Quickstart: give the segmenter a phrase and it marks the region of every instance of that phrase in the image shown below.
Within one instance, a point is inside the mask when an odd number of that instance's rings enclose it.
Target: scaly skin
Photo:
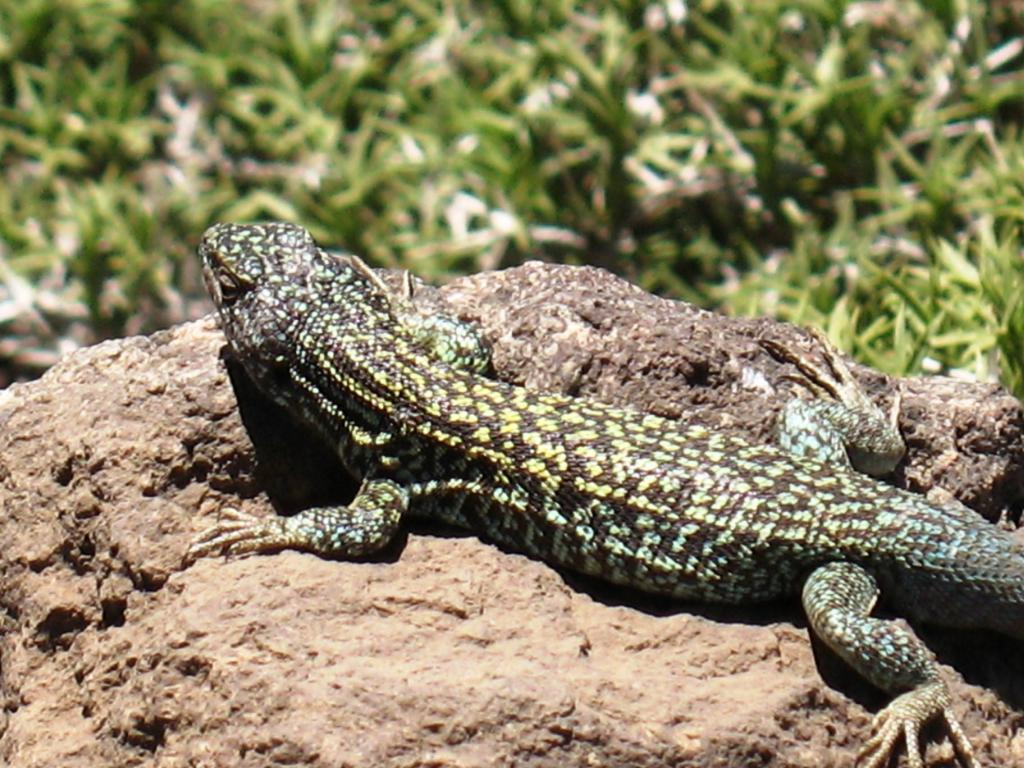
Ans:
[[[846,456],[867,472],[885,473],[900,459],[903,443],[864,395],[830,347],[824,348],[829,369],[819,368],[773,343],[766,347],[797,365],[815,399],[792,401],[781,426],[786,450],[593,400],[533,392],[482,376],[487,348],[470,327],[440,316],[420,319],[403,297],[391,295],[358,258],[327,255],[302,228],[287,224],[221,225],[208,229],[200,247],[207,286],[218,308],[231,351],[262,390],[327,439],[364,485],[351,505],[308,510],[290,518],[257,519],[233,511],[195,542],[190,558],[222,551],[258,552],[290,547],[349,557],[380,549],[395,535],[405,514],[461,525],[546,561],[632,588],[692,600],[743,604],[799,595],[814,631],[859,673],[897,697],[876,719],[876,731],[861,755],[867,768],[884,766],[903,736],[911,766],[922,766],[917,731],[928,719],[943,718],[961,762],[976,767],[971,747],[950,709],[951,697],[931,654],[916,637],[896,624],[869,616],[878,595],[899,615],[948,626],[988,628],[1024,638],[1024,551],[1012,538],[958,504],[938,505],[855,472]]]

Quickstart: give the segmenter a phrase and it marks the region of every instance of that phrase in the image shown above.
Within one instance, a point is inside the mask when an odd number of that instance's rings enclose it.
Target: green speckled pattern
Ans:
[[[836,454],[836,437],[814,431],[803,400],[788,416],[800,427],[788,436],[787,450],[753,444],[743,438],[587,399],[532,392],[484,376],[486,345],[455,319],[418,318],[402,298],[393,296],[358,259],[327,254],[301,228],[289,224],[221,225],[209,229],[200,247],[208,289],[217,304],[232,353],[262,389],[329,440],[365,487],[351,506],[308,512],[273,524],[230,520],[203,541],[201,555],[218,546],[244,552],[293,546],[330,554],[359,555],[383,545],[393,536],[402,512],[465,527],[552,563],[637,589],[689,599],[741,604],[800,594],[816,631],[855,667],[884,689],[915,693],[912,719],[946,714],[945,698],[930,692],[933,685],[945,690],[926,648],[896,625],[867,617],[877,595],[902,616],[949,625],[986,627],[1024,637],[1024,553],[1011,537],[960,505],[938,506],[854,471]],[[893,466],[903,448],[890,439],[882,469]],[[828,421],[842,423],[845,417],[832,400],[823,405]],[[849,379],[847,399],[866,400]],[[892,742],[873,746],[888,755]]]

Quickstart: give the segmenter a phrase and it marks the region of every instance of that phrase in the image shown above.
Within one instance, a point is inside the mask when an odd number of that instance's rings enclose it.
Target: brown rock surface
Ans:
[[[272,409],[244,393],[241,413],[220,354],[223,339],[210,318],[152,336],[105,343],[70,356],[39,381],[0,392],[0,698],[0,761],[11,766],[791,766],[848,765],[869,731],[870,713],[885,701],[820,648],[817,665],[797,604],[734,610],[672,604],[583,580],[461,533],[417,527],[382,558],[368,562],[329,561],[298,553],[181,565],[187,543],[227,505],[273,513],[270,495],[286,510],[351,491],[331,456],[282,423]],[[730,320],[648,296],[601,271],[535,265],[468,278],[417,297],[481,320],[495,344],[496,375],[535,386],[629,402],[675,416],[687,412],[767,440],[777,406],[790,392],[785,369],[752,341],[758,332],[791,339],[793,330],[761,321]],[[903,428],[913,452],[895,481],[925,490],[939,483],[993,517],[1017,518],[1024,493],[1020,405],[996,388],[931,379],[905,382]],[[1012,641],[985,635],[928,630],[921,633],[945,663],[961,717],[984,765],[1024,766],[1024,662]],[[883,401],[892,382],[868,375]],[[950,750],[941,740],[929,749],[933,762]]]

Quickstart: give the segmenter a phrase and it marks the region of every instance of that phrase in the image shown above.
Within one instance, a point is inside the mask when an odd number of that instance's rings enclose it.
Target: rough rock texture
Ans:
[[[797,604],[741,609],[680,605],[612,589],[447,529],[417,528],[377,560],[354,564],[297,553],[181,565],[188,542],[228,504],[265,512],[286,510],[353,491],[329,452],[309,442],[224,367],[221,335],[211,317],[152,336],[102,344],[70,356],[39,381],[0,392],[0,764],[20,766],[848,766],[869,731],[870,713],[886,700],[811,641]],[[767,440],[779,404],[792,394],[791,368],[772,359],[754,339],[760,333],[792,339],[800,332],[763,321],[730,320],[649,296],[601,271],[530,264],[515,270],[467,278],[417,295],[427,305],[443,302],[466,318],[480,319],[495,346],[496,375],[532,386],[629,402],[670,416],[690,412]],[[904,381],[902,427],[913,451],[894,482],[925,490],[941,484],[991,517],[1018,520],[1024,495],[1021,405],[997,388],[932,379]],[[1024,661],[1011,640],[985,635],[927,630],[921,634],[945,663],[961,718],[984,765],[1024,766]],[[880,400],[891,398],[893,382],[864,371]],[[951,752],[941,740],[929,746],[932,761]]]

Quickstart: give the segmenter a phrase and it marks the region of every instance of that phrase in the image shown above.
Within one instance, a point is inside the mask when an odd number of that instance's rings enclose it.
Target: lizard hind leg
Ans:
[[[881,476],[891,473],[904,454],[905,446],[896,422],[900,401],[898,396],[888,417],[868,396],[849,370],[839,353],[823,333],[813,330],[810,337],[816,341],[824,364],[816,362],[809,356],[769,338],[762,338],[761,343],[776,359],[792,364],[799,373],[786,378],[802,386],[811,397],[791,399],[781,414],[778,439],[780,447],[794,455],[814,458],[836,466],[851,467],[868,475]]]
[[[819,567],[811,573],[804,585],[802,601],[811,626],[820,639],[860,674],[882,690],[900,694],[877,715],[873,723],[873,734],[859,754],[858,765],[862,768],[883,768],[894,754],[902,735],[911,768],[923,768],[918,734],[925,724],[937,718],[944,721],[957,756],[964,768],[979,768],[970,744],[951,709],[951,696],[932,655],[916,636],[896,623],[869,616],[879,592],[877,583],[872,575],[858,565],[846,562],[832,562]]]

